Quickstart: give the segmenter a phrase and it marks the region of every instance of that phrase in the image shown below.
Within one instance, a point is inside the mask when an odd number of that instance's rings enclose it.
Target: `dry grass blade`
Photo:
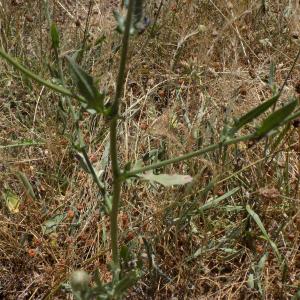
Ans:
[[[144,13],[136,12],[143,28],[151,21],[148,29],[131,38],[126,67],[118,84],[115,80],[122,54],[121,36],[113,30],[117,25],[112,12],[117,9],[125,16],[127,1],[91,0],[27,1],[0,1],[0,299],[71,299],[69,280],[73,270],[83,269],[90,274],[91,286],[102,281],[102,293],[113,280],[109,264],[112,260],[110,229],[111,192],[115,183],[113,170],[120,172],[122,202],[114,226],[120,228],[113,257],[120,255],[121,276],[129,275],[116,286],[119,295],[140,278],[130,290],[126,299],[297,299],[299,294],[300,228],[299,199],[300,192],[299,95],[299,1],[212,0],[146,1]],[[114,125],[119,166],[112,168],[109,141],[111,104],[116,97]],[[73,83],[65,56],[72,56],[79,52],[75,69],[77,76]],[[87,113],[84,95],[88,97],[94,110],[104,111],[105,116]],[[138,160],[144,160],[139,170],[129,168]],[[77,96],[74,82],[79,80],[82,95]],[[258,140],[263,136],[268,135],[266,143]],[[132,272],[138,266],[142,273]],[[290,99],[296,100],[286,107]]]

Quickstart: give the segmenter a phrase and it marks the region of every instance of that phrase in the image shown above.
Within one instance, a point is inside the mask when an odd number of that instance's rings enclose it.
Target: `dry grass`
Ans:
[[[299,146],[300,132],[292,126],[277,147],[264,153],[264,142],[251,146],[244,144],[229,149],[224,160],[217,152],[167,168],[166,172],[188,173],[196,179],[188,188],[163,188],[134,180],[123,186],[122,205],[120,214],[121,244],[126,243],[136,256],[145,257],[145,239],[151,249],[157,269],[148,270],[145,258],[145,275],[129,295],[128,299],[258,299],[263,297],[257,288],[249,288],[249,277],[264,254],[268,253],[267,261],[260,274],[265,299],[290,299],[300,288]],[[299,12],[297,1],[271,1],[265,13],[260,6],[261,1],[182,0],[178,1],[165,1],[152,37],[148,39],[149,31],[133,39],[122,110],[126,120],[120,124],[120,162],[135,161],[158,150],[160,159],[178,155],[218,141],[225,119],[241,115],[273,94],[266,82],[272,61],[277,65],[275,79],[278,85],[282,84],[291,66],[299,45],[297,41]],[[111,259],[107,234],[109,229],[108,217],[99,212],[99,202],[96,188],[89,176],[80,168],[69,141],[73,126],[59,114],[58,96],[27,80],[0,60],[0,145],[9,145],[27,141],[39,141],[39,145],[0,148],[0,190],[8,186],[21,200],[19,213],[12,214],[7,208],[4,201],[0,201],[0,299],[66,299],[70,296],[61,291],[60,284],[65,283],[73,270],[82,268],[92,273],[97,267],[105,281],[111,280],[106,265]],[[46,64],[52,64],[46,17],[41,16],[39,1],[0,1],[0,45],[45,77],[50,77]],[[96,0],[94,6],[89,28],[89,49],[85,54],[83,63],[100,81],[101,88],[113,93],[119,54],[110,51],[120,44],[120,37],[113,31],[112,2]],[[57,1],[52,4],[53,16],[62,34],[62,54],[68,53],[79,47],[83,32],[89,1]],[[86,116],[81,125],[89,146],[89,156],[99,169],[103,169],[103,180],[111,185],[111,173],[105,152],[108,141],[108,130],[102,118]],[[248,203],[255,210],[288,266],[284,274],[268,242],[264,240],[255,222],[249,220],[244,207]],[[214,195],[221,195],[236,187],[241,187],[240,191],[220,205],[202,213],[194,211]],[[285,89],[282,101],[295,94],[299,73],[299,61]],[[65,213],[65,217],[56,230],[50,234],[43,234],[42,225],[47,220]],[[32,184],[36,199],[27,195],[22,184],[16,175],[17,171],[22,171]],[[148,10],[152,20],[160,1],[150,1]],[[206,25],[206,31],[192,34],[199,29],[199,25]],[[96,42],[103,35],[107,39],[99,46]],[[202,191],[210,181],[214,183],[210,190]],[[294,5],[288,15],[288,2]]]

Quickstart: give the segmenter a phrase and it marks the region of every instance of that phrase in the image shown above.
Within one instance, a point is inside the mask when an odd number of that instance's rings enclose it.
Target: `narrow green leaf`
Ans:
[[[87,162],[86,161],[85,157],[84,156],[81,152],[77,152],[75,155],[75,157],[78,161],[81,167],[85,172],[90,173],[91,173],[91,171]]]
[[[150,171],[151,172],[146,172],[145,174],[137,175],[140,177],[146,180],[153,181],[151,182],[156,182],[162,185],[167,187],[175,185],[183,185],[188,183],[192,181],[192,177],[188,175],[183,175],[175,174],[171,175],[167,174],[161,174],[157,175]]]
[[[239,130],[239,129],[253,120],[262,114],[274,104],[277,102],[280,96],[279,93],[268,100],[264,102],[247,113],[236,121],[233,128],[230,131],[231,134],[233,134]]]
[[[108,214],[110,214],[112,210],[112,197],[111,195],[107,195],[104,200],[105,207]]]
[[[20,141],[19,143],[13,144],[4,145],[0,145],[0,149],[4,149],[20,147],[34,146],[38,145],[42,145],[45,143],[33,141]]]
[[[240,212],[245,210],[245,207],[240,205],[228,205],[220,207],[223,208],[228,212]]]
[[[273,88],[273,85],[275,81],[276,69],[276,64],[273,62],[272,61],[270,67],[269,76],[268,83],[271,88]]]
[[[188,260],[190,260],[198,257],[199,256],[203,254],[201,253],[205,252],[203,249],[203,247],[201,247],[198,249],[197,250]]]
[[[103,112],[104,108],[104,94],[100,93],[96,87],[94,81],[93,77],[91,76],[80,67],[73,58],[67,56],[66,58],[70,66],[72,76],[77,85],[78,89],[80,93],[85,99],[87,103],[86,109],[90,111],[95,111],[99,113]]]
[[[17,175],[20,180],[23,184],[27,193],[32,199],[36,199],[36,197],[33,189],[31,184],[25,174],[21,172],[17,172]]]
[[[221,248],[219,249],[225,252],[225,253],[234,254],[238,252],[238,250],[230,248]]]
[[[94,279],[97,286],[103,287],[103,285],[100,274],[99,269],[96,269],[94,275]]]
[[[240,190],[240,188],[238,187],[229,191],[223,195],[219,197],[212,199],[211,199],[202,206],[196,211],[201,212],[216,206],[222,201],[236,193],[236,192]]]
[[[262,280],[263,275],[263,271],[268,255],[268,253],[265,253],[261,258],[258,263],[258,264],[255,268],[256,280],[255,278],[256,286],[258,290],[262,296],[263,300],[265,298],[264,295],[264,290]]]
[[[296,112],[288,116],[281,124],[281,126],[290,122],[291,121],[292,121],[300,117],[300,110],[297,110]]]
[[[60,41],[59,34],[57,27],[55,23],[52,23],[50,30],[50,32],[52,43],[52,47],[58,50]]]
[[[294,100],[276,111],[269,116],[263,121],[261,126],[257,129],[256,133],[257,137],[262,137],[269,133],[272,130],[276,128],[283,123],[288,116],[293,112],[297,105],[297,100]]]
[[[281,264],[281,256],[279,251],[276,245],[270,238],[262,222],[257,214],[251,209],[249,205],[246,205],[246,209],[249,214],[253,219],[258,226],[262,233],[265,239],[268,241],[277,257],[278,260]]]
[[[134,170],[142,168],[144,166],[143,161],[144,160],[137,160],[134,164],[132,168],[132,170]]]

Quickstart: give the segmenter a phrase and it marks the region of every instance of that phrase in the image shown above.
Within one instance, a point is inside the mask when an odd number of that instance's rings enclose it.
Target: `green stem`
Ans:
[[[220,146],[227,145],[235,144],[244,141],[250,140],[256,138],[255,134],[250,134],[252,135],[248,135],[231,139],[228,140],[222,143],[217,143],[201,149],[185,154],[181,156],[162,161],[157,163],[146,166],[139,169],[133,170],[122,174],[122,178],[125,179],[133,176],[143,172],[159,168],[175,163],[176,163],[195,157],[215,150],[220,148]]]
[[[118,160],[117,137],[117,129],[119,112],[119,108],[124,87],[125,77],[125,73],[128,49],[129,40],[131,23],[133,11],[135,0],[130,0],[126,21],[125,31],[123,36],[121,57],[118,75],[116,85],[116,91],[114,101],[112,105],[111,115],[110,132],[110,153],[112,165],[113,180],[112,203],[112,208],[110,216],[111,229],[110,230],[111,238],[112,256],[113,262],[115,269],[114,276],[114,280],[118,281],[119,275],[119,270],[120,266],[119,261],[118,238],[118,225],[117,220],[119,209],[121,189],[122,179],[119,165]]]
[[[69,90],[61,86],[54,84],[49,81],[45,80],[39,76],[35,74],[22,65],[2,49],[0,49],[0,57],[4,58],[5,60],[15,67],[15,68],[23,73],[33,80],[44,86],[45,86],[63,95],[75,98],[81,102],[85,102],[84,98],[78,95],[73,94],[72,91]]]
[[[220,146],[222,146],[234,144],[244,141],[251,140],[258,138],[256,134],[254,133],[252,134],[240,137],[233,138],[221,143],[214,144],[204,148],[188,153],[178,157],[173,158],[166,160],[137,169],[122,173],[122,179],[125,180],[125,179],[147,171],[163,167],[171,164],[176,163],[195,157],[215,150],[220,148]],[[293,114],[292,114],[288,117],[282,122],[281,126],[295,119],[300,116],[300,111],[298,111]]]

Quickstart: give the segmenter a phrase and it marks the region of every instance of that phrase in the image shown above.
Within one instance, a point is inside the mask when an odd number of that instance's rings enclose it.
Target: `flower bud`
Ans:
[[[87,289],[89,280],[89,276],[85,271],[79,270],[80,271],[75,271],[71,276],[71,282],[70,280],[71,286],[74,292],[79,291],[83,291]]]

